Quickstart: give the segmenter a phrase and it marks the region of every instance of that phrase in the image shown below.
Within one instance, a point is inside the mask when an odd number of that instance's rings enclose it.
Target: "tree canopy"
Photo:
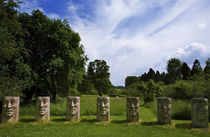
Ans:
[[[56,95],[63,96],[77,94],[78,85],[81,83],[85,70],[85,66],[87,59],[83,47],[80,43],[81,40],[79,34],[72,30],[67,20],[51,20],[39,10],[34,10],[31,15],[24,13],[19,13],[17,9],[19,1],[8,0],[4,0],[1,8],[0,25],[0,64],[0,89],[3,91],[1,96],[7,95],[12,95],[12,91],[23,93],[29,101],[34,94],[35,96],[42,95],[47,95],[52,96],[52,100],[56,102]]]

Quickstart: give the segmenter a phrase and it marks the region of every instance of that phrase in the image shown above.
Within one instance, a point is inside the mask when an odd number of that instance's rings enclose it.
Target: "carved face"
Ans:
[[[39,110],[38,111],[39,115],[43,116],[44,115],[48,113],[49,99],[50,98],[44,97],[41,97],[37,98],[37,103]]]
[[[171,104],[170,104],[166,102],[167,103],[162,102],[159,104],[159,108],[161,113],[161,117],[168,118],[170,116]]]
[[[79,99],[77,98],[68,98],[68,105],[67,103],[69,113],[72,115],[74,115],[78,112],[79,104]]]
[[[197,101],[195,106],[194,106],[196,118],[200,121],[207,119],[206,118],[206,116],[208,112],[208,106],[206,101]]]
[[[3,112],[6,117],[11,117],[15,115],[16,113],[16,112],[18,105],[18,99],[17,98],[9,97],[8,98],[4,98],[3,105]]]
[[[139,110],[138,111],[139,106],[138,108],[139,105],[138,100],[134,98],[135,99],[129,99],[128,102],[128,106],[129,112],[131,116],[136,116],[137,115]]]
[[[98,104],[99,112],[101,115],[106,115],[109,111],[109,100],[105,98],[102,98],[98,100]]]

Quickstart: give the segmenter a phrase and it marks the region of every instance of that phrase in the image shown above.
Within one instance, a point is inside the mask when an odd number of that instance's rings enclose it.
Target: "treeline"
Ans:
[[[152,101],[154,96],[168,96],[173,98],[182,99],[189,99],[193,97],[205,97],[209,98],[210,96],[210,58],[208,58],[205,62],[205,66],[203,70],[202,66],[201,68],[200,61],[197,59],[194,60],[192,68],[190,68],[186,62],[182,62],[180,59],[176,58],[171,58],[167,63],[167,69],[166,67],[167,72],[163,72],[161,73],[157,70],[158,71],[154,71],[151,67],[147,73],[145,73],[138,77],[136,76],[130,76],[126,77],[125,82],[125,94],[142,96],[145,100],[146,102],[148,101]],[[153,85],[153,89],[151,92],[151,85]]]
[[[113,87],[109,79],[110,78],[109,67],[104,60],[96,60],[89,63],[87,71],[85,69],[88,58],[85,54],[84,47],[80,43],[81,40],[79,34],[73,31],[67,20],[55,19],[50,19],[39,10],[34,10],[29,14],[19,12],[19,0],[1,0],[0,3],[0,107],[1,103],[2,97],[7,96],[21,96],[21,103],[29,104],[35,96],[50,96],[52,101],[55,102],[57,96],[65,97],[69,95],[92,94],[98,94],[100,95],[108,93],[109,89]]]

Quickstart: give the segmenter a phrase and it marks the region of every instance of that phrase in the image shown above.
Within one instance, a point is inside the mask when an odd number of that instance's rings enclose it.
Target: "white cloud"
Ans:
[[[21,12],[25,12],[29,14],[31,14],[32,10],[36,10],[38,9],[44,13],[45,15],[46,13],[46,16],[52,19],[56,19],[61,18],[58,14],[52,13],[47,13],[40,5],[39,1],[37,0],[20,0],[24,3],[20,5],[21,7]]]
[[[203,29],[205,29],[206,25],[205,23],[199,23],[198,26],[198,28]]]
[[[149,1],[145,0],[136,0],[132,1],[126,0],[111,0],[109,3],[102,1],[97,0],[95,10],[93,21],[78,17],[79,12],[73,16],[74,20],[73,29],[79,33],[82,39],[82,43],[85,47],[86,53],[92,62],[95,59],[105,59],[110,67],[111,76],[111,80],[114,85],[122,85],[126,76],[131,75],[139,75],[147,71],[151,67],[161,71],[165,70],[167,60],[171,57],[178,57],[183,58],[191,55],[199,50],[203,58],[209,55],[209,51],[210,41],[208,37],[210,34],[210,29],[206,24],[210,23],[209,7],[208,9],[201,7],[205,5],[205,1],[193,0],[187,1],[179,0],[174,4],[169,0],[162,1],[160,0],[153,0]],[[149,16],[147,12],[153,9],[154,15],[150,15],[152,19],[150,23],[145,22],[143,27],[139,27],[139,25],[133,26],[129,28],[125,25],[118,28],[122,22],[126,20],[129,22],[129,18],[132,17],[136,18],[144,16]],[[135,28],[132,34],[127,30]],[[145,20],[136,20],[141,23]],[[155,13],[159,6],[158,14]],[[205,20],[205,24],[204,26],[203,20]],[[118,31],[123,29],[126,31]],[[190,46],[186,47],[190,42]]]
[[[44,12],[43,8],[40,7],[39,4],[38,0],[20,0],[24,3],[22,4],[21,5],[21,12],[26,12],[30,14],[32,10],[34,10],[38,9],[43,12]]]
[[[52,19],[59,19],[60,17],[60,16],[54,13],[49,13],[51,14],[47,14],[48,17]]]

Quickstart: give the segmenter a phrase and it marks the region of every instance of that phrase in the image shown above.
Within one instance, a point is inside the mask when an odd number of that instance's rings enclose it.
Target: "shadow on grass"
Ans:
[[[66,118],[54,118],[52,119],[51,120],[51,121],[58,122],[62,122],[67,121]]]
[[[126,120],[112,120],[111,122],[117,124],[119,124],[130,123]]]
[[[35,122],[35,119],[33,118],[23,118],[18,121],[25,122]]]
[[[176,124],[175,126],[176,128],[185,129],[192,129],[192,124],[190,123],[183,123],[179,124]]]
[[[162,125],[160,124],[155,121],[150,121],[152,122],[141,122],[141,125],[145,126],[149,126]]]
[[[85,122],[90,123],[99,122],[95,119],[81,119],[80,123],[81,122]]]

